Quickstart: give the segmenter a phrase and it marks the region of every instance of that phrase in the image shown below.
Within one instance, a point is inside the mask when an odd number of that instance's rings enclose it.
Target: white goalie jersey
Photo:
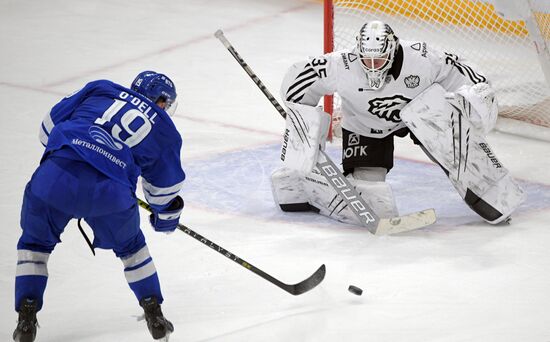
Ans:
[[[484,75],[456,55],[441,52],[428,48],[426,43],[422,42],[402,40],[391,68],[386,77],[385,84],[381,89],[375,90],[369,88],[368,82],[360,61],[353,49],[339,51],[311,58],[294,64],[285,75],[281,89],[282,97],[286,103],[297,103],[313,106],[317,106],[322,96],[337,93],[341,96],[342,128],[367,137],[382,138],[405,126],[400,117],[400,110],[408,103],[432,84],[439,83],[447,92],[457,92],[461,87],[488,82]]]

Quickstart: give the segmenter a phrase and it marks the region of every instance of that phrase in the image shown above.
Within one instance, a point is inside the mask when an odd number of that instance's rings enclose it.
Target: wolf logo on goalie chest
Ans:
[[[369,101],[368,112],[382,119],[393,122],[397,123],[401,122],[400,111],[407,103],[412,100],[401,95],[395,95],[395,96],[380,98],[375,98]]]

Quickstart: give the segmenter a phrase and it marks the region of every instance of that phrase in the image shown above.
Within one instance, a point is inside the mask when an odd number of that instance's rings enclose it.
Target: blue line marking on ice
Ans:
[[[186,201],[203,205],[221,211],[266,219],[274,219],[286,221],[310,223],[325,225],[334,225],[335,221],[314,213],[283,213],[274,202],[271,192],[270,178],[271,172],[280,166],[280,145],[268,145],[262,147],[217,155],[202,160],[186,163],[185,168],[187,175],[186,183],[183,191]],[[394,167],[389,174],[387,180],[391,184],[400,215],[429,208],[435,208],[438,218],[438,224],[453,226],[483,222],[462,200],[439,167],[430,164],[396,158]],[[534,210],[550,209],[550,186],[524,181],[519,182],[528,195],[527,201],[518,209],[518,214]],[[337,165],[341,159],[340,147],[329,146],[326,151]]]

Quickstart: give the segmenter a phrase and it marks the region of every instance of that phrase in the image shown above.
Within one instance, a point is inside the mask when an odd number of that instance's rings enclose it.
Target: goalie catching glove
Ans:
[[[173,232],[177,227],[182,210],[184,206],[184,202],[182,198],[178,195],[169,203],[163,209],[159,210],[152,206],[151,205],[152,212],[149,218],[150,222],[156,232]]]

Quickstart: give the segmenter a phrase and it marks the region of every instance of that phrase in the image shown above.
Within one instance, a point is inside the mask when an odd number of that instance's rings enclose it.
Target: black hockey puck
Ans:
[[[361,296],[363,291],[362,289],[353,285],[349,285],[348,290],[350,292],[358,296]]]

